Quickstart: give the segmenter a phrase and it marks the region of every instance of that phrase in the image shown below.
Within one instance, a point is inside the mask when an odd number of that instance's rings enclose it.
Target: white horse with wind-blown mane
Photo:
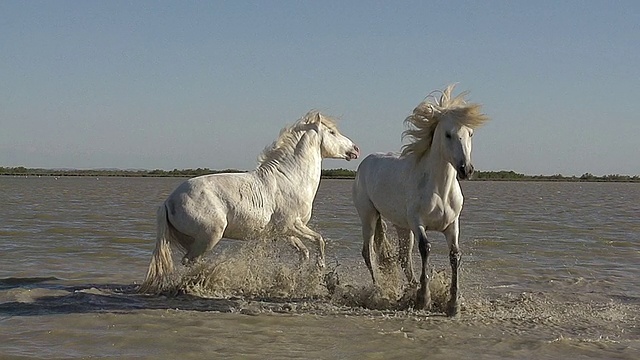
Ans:
[[[353,187],[353,199],[361,221],[364,241],[362,254],[374,282],[377,282],[377,266],[373,263],[375,250],[388,249],[382,217],[395,225],[400,242],[399,259],[408,281],[412,284],[416,283],[411,257],[414,239],[417,235],[422,264],[422,269],[415,309],[430,309],[431,303],[429,287],[428,260],[431,246],[427,238],[426,230],[443,232],[449,247],[452,276],[447,312],[448,316],[457,316],[460,310],[458,272],[461,257],[459,249],[459,217],[463,204],[463,197],[458,179],[469,179],[474,170],[471,161],[472,137],[474,129],[487,121],[488,117],[481,113],[481,105],[465,102],[466,92],[454,97],[452,93],[455,85],[450,85],[444,91],[438,92],[441,96],[438,100],[433,92],[421,103],[405,121],[411,127],[402,134],[414,141],[404,146],[400,155],[378,153],[367,156],[359,165]]]
[[[262,235],[287,237],[304,259],[309,259],[309,251],[299,238],[314,240],[317,244],[317,265],[324,268],[324,251],[325,243],[321,235],[309,228],[307,224],[311,217],[313,201],[319,185],[321,173],[321,162],[323,158],[356,159],[359,155],[359,149],[350,139],[340,134],[333,119],[325,116],[316,111],[312,111],[292,125],[282,130],[277,140],[260,155],[258,168],[248,173],[230,173],[206,175],[190,179],[179,185],[159,208],[157,216],[157,241],[145,279],[140,288],[143,293],[158,293],[166,290],[171,283],[169,277],[173,269],[171,244],[186,252],[182,264],[190,264],[215,247],[221,238],[252,239]]]

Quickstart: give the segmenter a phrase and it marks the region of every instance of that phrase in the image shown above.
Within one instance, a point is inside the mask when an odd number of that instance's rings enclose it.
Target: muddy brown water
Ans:
[[[183,178],[0,177],[0,358],[190,358],[386,359],[415,357],[439,359],[536,359],[579,358],[638,359],[640,350],[640,183],[463,182],[465,205],[461,218],[461,246],[463,253],[461,276],[462,312],[459,319],[445,318],[436,306],[447,299],[434,298],[436,308],[431,312],[412,310],[412,289],[406,288],[397,272],[384,287],[373,288],[361,255],[360,227],[350,197],[351,180],[323,180],[317,196],[311,226],[325,236],[328,268],[341,281],[333,292],[328,291],[323,275],[310,266],[297,264],[297,255],[283,240],[222,241],[206,261],[190,269],[179,269],[181,291],[177,295],[145,296],[134,291],[143,278],[155,242],[155,209]],[[446,243],[441,233],[429,233],[432,242],[433,296],[445,296],[449,273]],[[313,255],[315,245],[306,243]]]

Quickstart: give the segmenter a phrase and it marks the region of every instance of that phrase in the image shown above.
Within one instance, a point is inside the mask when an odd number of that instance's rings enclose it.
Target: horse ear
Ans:
[[[317,125],[321,124],[321,116],[320,112],[317,112],[315,117],[313,118],[312,123],[319,124]]]

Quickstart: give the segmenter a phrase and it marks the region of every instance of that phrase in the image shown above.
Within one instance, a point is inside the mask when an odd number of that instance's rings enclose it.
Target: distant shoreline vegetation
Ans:
[[[234,169],[214,170],[207,168],[162,170],[158,169],[150,170],[93,169],[54,169],[28,168],[20,166],[18,167],[0,167],[0,176],[55,176],[60,177],[64,176],[141,177],[192,177],[209,174],[224,173],[241,173],[247,171]],[[597,176],[590,173],[586,173],[580,176],[565,176],[560,174],[548,175],[527,175],[511,171],[475,171],[472,181],[574,181],[607,182],[640,182],[640,175],[633,176],[616,174]],[[322,178],[354,179],[356,171],[340,168],[322,170]]]

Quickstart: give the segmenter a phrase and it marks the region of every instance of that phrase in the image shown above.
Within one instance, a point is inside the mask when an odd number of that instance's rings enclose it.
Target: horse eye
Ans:
[[[332,135],[336,135],[336,132],[334,130],[330,130],[329,133]]]
[[[446,132],[445,135],[447,139],[451,139],[451,134],[448,132]]]

